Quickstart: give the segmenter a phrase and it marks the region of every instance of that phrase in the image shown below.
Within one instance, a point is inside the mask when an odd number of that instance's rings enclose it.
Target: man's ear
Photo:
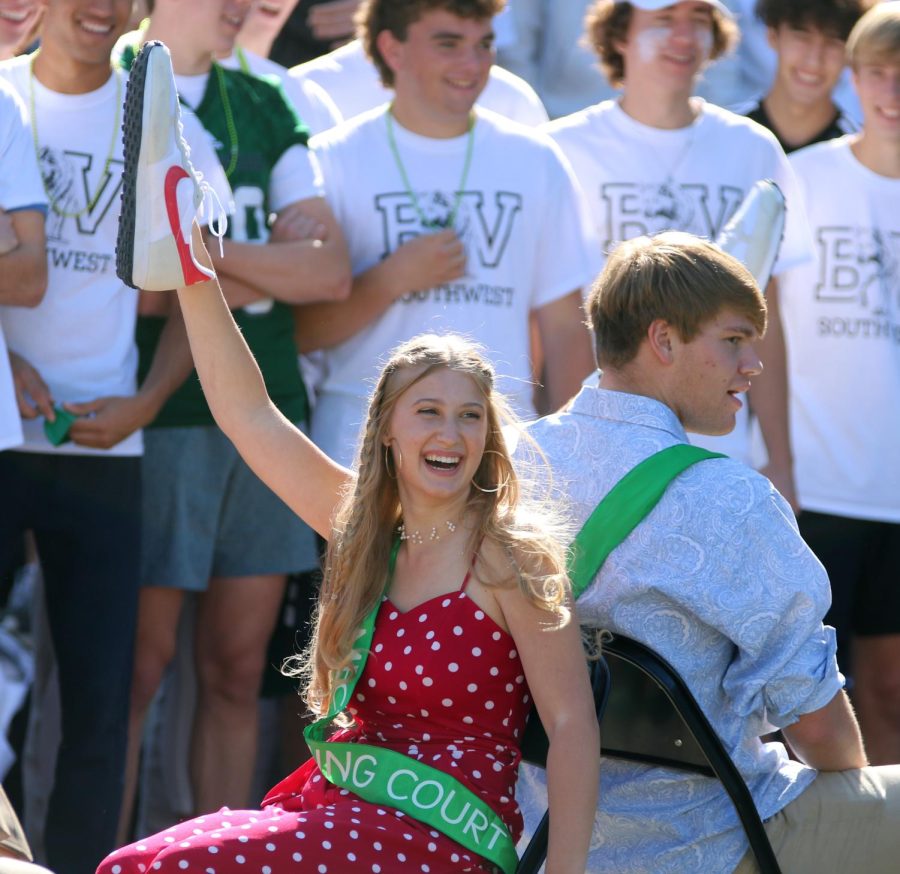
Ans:
[[[647,332],[647,338],[651,352],[660,363],[667,366],[673,363],[674,357],[673,341],[678,338],[672,325],[663,319],[656,319],[649,326]]]
[[[769,47],[776,51],[777,51],[777,47],[778,29],[771,27],[766,27],[766,39]]]
[[[402,63],[403,47],[404,44],[393,35],[389,30],[386,29],[379,32],[376,38],[376,45],[382,57],[389,68],[395,73]]]

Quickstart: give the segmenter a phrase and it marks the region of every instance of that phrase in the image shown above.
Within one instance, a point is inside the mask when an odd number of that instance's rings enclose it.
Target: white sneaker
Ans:
[[[116,268],[118,277],[129,286],[145,290],[168,290],[210,280],[215,277],[215,271],[196,262],[191,245],[192,222],[208,197],[218,200],[191,163],[189,147],[184,140],[181,116],[169,51],[163,43],[151,40],[143,46],[131,68],[123,111],[124,162],[121,212],[116,249]],[[220,213],[214,233],[221,238],[225,228],[224,209]]]
[[[763,180],[755,183],[731,219],[715,240],[716,245],[743,263],[754,277],[761,290],[765,291],[779,252],[784,230],[786,206],[784,196],[773,180]]]

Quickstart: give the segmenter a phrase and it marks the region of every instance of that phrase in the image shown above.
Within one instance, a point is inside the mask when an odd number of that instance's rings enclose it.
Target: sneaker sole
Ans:
[[[165,291],[209,280],[215,273],[203,270],[193,259],[189,226],[183,226],[178,200],[179,183],[187,179],[193,192],[197,183],[185,167],[190,165],[181,136],[178,101],[168,49],[160,41],[147,42],[135,59],[127,87],[123,115],[123,140],[125,163],[122,187],[122,208],[116,250],[116,273],[128,286],[142,290]]]
[[[142,132],[144,93],[149,51],[142,51],[137,56],[132,66],[126,88],[122,122],[124,157],[124,165],[121,198],[121,209],[116,246],[116,272],[119,279],[131,288],[139,288],[133,281],[136,204],[136,169],[139,158]]]

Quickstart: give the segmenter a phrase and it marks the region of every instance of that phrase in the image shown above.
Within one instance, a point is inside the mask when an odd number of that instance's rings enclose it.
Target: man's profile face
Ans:
[[[466,117],[486,85],[494,56],[494,34],[491,20],[462,18],[444,9],[434,9],[426,12],[408,27],[406,39],[401,42],[388,33],[386,37],[392,47],[388,61],[394,71],[396,91],[433,111]]]
[[[676,413],[687,431],[708,435],[728,434],[735,427],[735,415],[744,402],[740,397],[750,388],[751,378],[762,371],[762,364],[754,346],[759,336],[750,319],[729,309],[723,309],[717,316],[707,322],[693,339],[685,344],[675,334],[672,339],[673,369],[668,387],[667,403]]]
[[[791,100],[800,105],[814,105],[829,100],[845,65],[845,42],[838,36],[826,33],[812,24],[796,27],[784,23],[768,31],[768,41],[778,56],[777,79]]]
[[[654,11],[633,8],[625,42],[617,47],[624,57],[625,85],[647,78],[681,88],[691,88],[700,71],[709,59],[713,45],[712,24],[712,8],[706,3],[688,0]]]

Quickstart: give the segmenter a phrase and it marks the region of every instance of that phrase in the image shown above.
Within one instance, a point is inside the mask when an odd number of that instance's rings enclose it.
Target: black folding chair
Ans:
[[[526,724],[521,750],[523,761],[542,768],[546,767],[549,742],[537,712],[533,709]],[[536,874],[546,859],[549,831],[549,812],[547,810],[520,858],[515,874]],[[602,724],[610,690],[610,680],[609,669],[604,659],[601,657],[589,663],[596,715],[599,724]]]
[[[618,634],[603,645],[603,651],[612,679],[608,705],[602,725],[601,740],[603,755],[690,771],[718,779],[729,796],[743,827],[761,874],[780,874],[779,866],[755,804],[743,778],[695,698],[673,667],[645,645]]]
[[[596,698],[600,688],[603,702],[598,704],[603,755],[690,771],[718,779],[732,801],[743,827],[761,874],[782,874],[751,795],[743,779],[696,700],[676,671],[661,657],[643,644],[618,634],[603,644],[603,660],[594,663],[592,674]],[[538,872],[546,857],[549,823],[547,811],[520,859],[516,874]],[[547,739],[534,712],[528,722],[523,742],[523,760],[544,768],[546,761]]]

